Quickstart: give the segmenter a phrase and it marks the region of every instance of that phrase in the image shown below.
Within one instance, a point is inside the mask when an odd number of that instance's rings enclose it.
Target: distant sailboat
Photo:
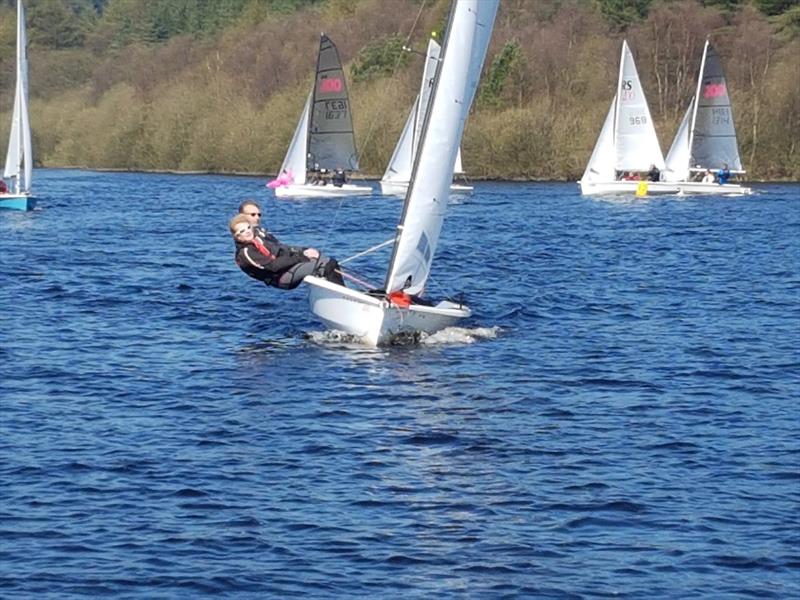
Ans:
[[[441,48],[435,40],[431,39],[428,46],[420,91],[409,114],[403,130],[381,181],[381,190],[384,195],[405,195],[411,175],[413,163],[433,84],[435,72],[438,64]],[[454,168],[454,175],[464,175],[461,159],[460,147]],[[451,192],[469,192],[473,190],[471,186],[451,184]]]
[[[16,86],[12,120],[4,176],[11,181],[11,189],[0,193],[0,209],[29,210],[34,206],[34,199],[31,193],[31,181],[33,162],[31,134],[28,105],[28,75],[27,42],[25,27],[25,16],[22,0],[17,1],[17,37]]]
[[[693,176],[698,178],[709,170],[714,173],[727,166],[731,174],[744,174],[739,153],[730,99],[719,55],[706,40],[696,92],[681,123],[666,160],[665,180],[676,183],[684,194],[750,194],[751,189],[737,184],[691,181]]]
[[[455,162],[465,123],[477,86],[500,0],[453,0],[442,57],[436,73],[406,195],[402,216],[395,235],[394,246],[383,289],[366,293],[348,288],[317,277],[307,277],[311,310],[327,327],[357,336],[367,344],[376,345],[397,335],[436,332],[472,314],[470,309],[460,303],[445,300],[434,305],[418,300],[425,289],[446,211]]]
[[[623,172],[644,173],[654,166],[663,171],[665,164],[648,106],[631,52],[626,41],[623,40],[617,90],[588,164],[582,178],[579,183],[583,194],[605,194],[636,193],[645,185],[648,193],[677,193],[677,187],[660,182],[647,182],[620,179]]]
[[[352,121],[351,107],[342,65],[335,45],[326,35],[321,34],[315,80],[277,178],[268,184],[278,197],[334,197],[371,194],[373,190],[368,186],[359,186],[347,183],[342,180],[347,172],[357,171],[359,167]],[[335,178],[337,171],[341,173],[340,179]]]

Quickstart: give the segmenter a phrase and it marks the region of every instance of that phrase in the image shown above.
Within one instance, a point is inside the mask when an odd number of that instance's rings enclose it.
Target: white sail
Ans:
[[[457,0],[447,30],[446,48],[431,98],[405,201],[403,216],[399,225],[392,258],[387,275],[385,288],[387,293],[402,290],[410,294],[419,294],[423,291],[428,278],[445,214],[455,162],[465,123],[476,88],[488,46],[499,0]],[[472,48],[468,56],[463,52],[462,48]]]
[[[612,102],[606,117],[604,124],[582,178],[581,182],[602,181],[613,181],[615,176],[614,134],[613,136],[616,97]]]
[[[383,181],[407,183],[410,179],[414,160],[432,89],[441,51],[441,46],[431,38],[428,45],[424,70],[419,93],[410,112],[403,130],[382,179]],[[461,152],[459,148],[454,168],[454,174],[464,174],[461,158]]]
[[[15,97],[4,176],[13,179],[16,193],[30,193],[33,162],[31,133],[28,106],[28,66],[24,8],[21,0],[17,2],[17,52]]]
[[[664,180],[670,182],[687,181],[689,177],[690,159],[690,124],[693,113],[694,100],[692,100],[686,112],[671,146],[666,159],[665,164]]]
[[[622,171],[648,171],[653,164],[660,169],[664,169],[664,161],[648,106],[633,58],[626,41],[623,41],[619,79],[616,98],[617,102],[615,121],[615,138],[614,143],[616,151],[615,169]]]
[[[413,133],[417,110],[418,98],[408,116],[399,140],[395,148],[382,179],[384,181],[391,181],[406,182],[409,180],[413,164]]]
[[[464,175],[465,173],[463,168],[461,150],[459,146],[454,167],[454,175]]]
[[[306,180],[307,140],[307,135],[309,115],[312,98],[312,94],[309,95],[287,151],[287,153],[281,166],[281,173],[290,173],[293,178],[293,183],[299,185],[305,184]]]
[[[428,104],[441,49],[440,45],[431,39],[429,43],[419,92],[407,119],[405,126],[383,178],[384,181],[401,182],[407,183],[411,177],[413,162],[420,136]]]

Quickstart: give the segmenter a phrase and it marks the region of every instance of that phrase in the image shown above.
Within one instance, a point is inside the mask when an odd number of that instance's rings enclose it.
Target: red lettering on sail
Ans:
[[[707,84],[704,89],[703,96],[706,99],[714,98],[724,96],[727,92],[725,83],[720,83],[718,84]]]
[[[341,92],[343,88],[343,83],[341,79],[337,78],[329,78],[323,79],[320,83],[320,92],[326,93],[335,92]]]

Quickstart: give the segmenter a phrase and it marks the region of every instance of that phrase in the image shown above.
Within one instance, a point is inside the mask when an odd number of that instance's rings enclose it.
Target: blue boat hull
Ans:
[[[19,195],[13,194],[11,195],[0,195],[0,209],[25,211],[30,210],[35,206],[35,200],[32,196],[26,195]]]

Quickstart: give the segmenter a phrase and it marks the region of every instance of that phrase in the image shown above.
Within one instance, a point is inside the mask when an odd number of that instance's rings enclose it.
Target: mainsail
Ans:
[[[615,133],[614,144],[616,151],[615,169],[625,171],[647,171],[653,164],[660,169],[664,169],[664,161],[648,106],[633,58],[626,41],[623,41],[619,79],[616,98]]]
[[[446,210],[454,166],[465,123],[475,92],[488,46],[499,0],[459,0],[451,13],[443,55],[429,102],[403,210],[385,283],[386,293],[402,290],[410,294],[420,294],[426,285]],[[472,48],[468,57],[463,54],[461,48]]]
[[[30,187],[33,163],[31,134],[28,107],[28,73],[27,40],[25,29],[25,18],[22,0],[18,0],[17,7],[17,47],[16,86],[12,120],[9,138],[9,144],[4,173],[4,177],[14,179],[15,192],[30,192]]]
[[[312,95],[310,118],[308,129],[308,169],[317,167],[331,170],[339,168],[351,171],[359,170],[350,105],[344,73],[336,47],[326,35],[322,33],[318,57],[315,83]]]
[[[705,169],[720,169],[725,163],[731,171],[742,171],[735,130],[731,104],[719,56],[707,40],[705,44],[704,53],[695,99],[695,112],[690,136],[691,162],[690,166]]]

